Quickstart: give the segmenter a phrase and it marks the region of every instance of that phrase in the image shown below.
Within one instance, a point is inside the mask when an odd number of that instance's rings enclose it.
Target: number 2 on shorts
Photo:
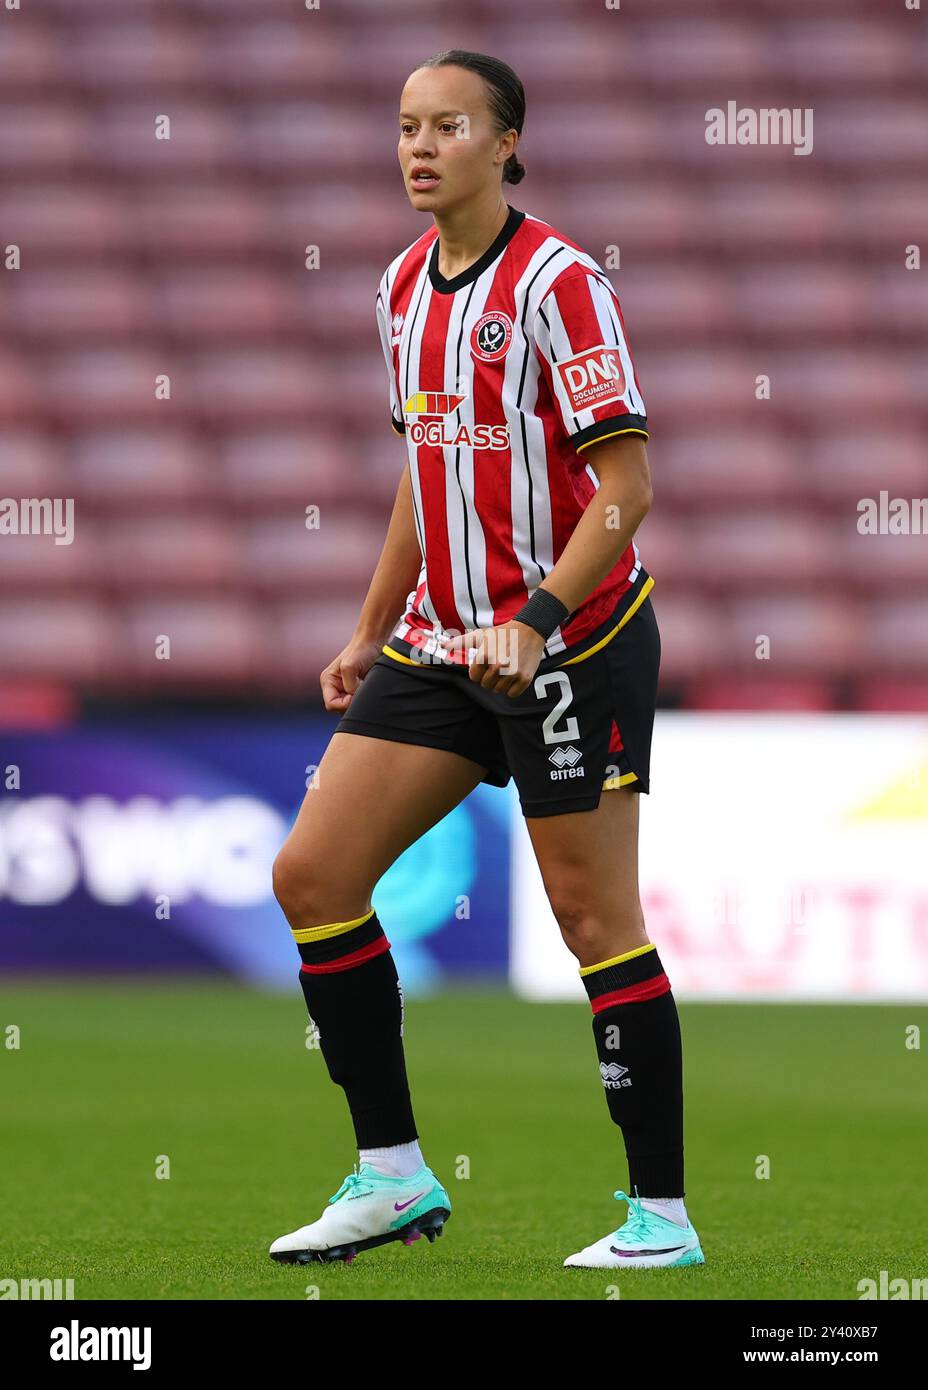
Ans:
[[[557,743],[579,739],[579,727],[577,717],[572,715],[568,718],[563,729],[557,731],[554,727],[558,719],[567,709],[571,703],[573,695],[568,674],[563,671],[554,671],[537,677],[534,682],[534,692],[538,698],[545,698],[552,684],[560,688],[560,696],[556,705],[545,718],[543,724],[543,737],[546,744]]]

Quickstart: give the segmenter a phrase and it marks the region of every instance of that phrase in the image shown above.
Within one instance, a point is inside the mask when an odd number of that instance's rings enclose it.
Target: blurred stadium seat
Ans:
[[[0,547],[0,629],[8,679],[56,679],[71,688],[302,693],[346,640],[381,546],[405,452],[387,425],[387,392],[372,303],[384,266],[429,225],[410,211],[395,167],[393,111],[404,78],[416,62],[462,38],[422,0],[354,0],[318,14],[284,0],[82,0],[49,0],[29,22],[6,23],[0,54],[0,182],[6,241],[22,247],[22,270],[4,275],[0,298],[0,495],[75,497],[75,544],[6,537]],[[872,0],[653,1],[604,18],[576,0],[476,0],[468,9],[467,44],[510,60],[527,85],[526,182],[505,195],[612,265],[649,411],[656,504],[639,537],[662,628],[664,697],[703,708],[910,707],[911,691],[928,691],[928,537],[859,534],[857,502],[884,492],[909,499],[928,494],[924,276],[905,270],[905,250],[928,226],[924,29]],[[704,113],[736,96],[740,105],[815,107],[815,156],[799,158],[788,148],[707,146]],[[153,662],[154,633],[176,634],[171,662]],[[170,115],[171,140],[154,139],[155,116]],[[755,659],[757,635],[771,636],[770,662]],[[320,269],[305,270],[306,249],[320,248]],[[755,397],[759,375],[770,376],[770,400]],[[311,505],[322,510],[318,531],[304,524]],[[160,377],[171,379],[170,400],[155,396]]]

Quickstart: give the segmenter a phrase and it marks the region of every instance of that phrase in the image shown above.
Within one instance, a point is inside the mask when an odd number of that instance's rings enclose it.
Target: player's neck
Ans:
[[[509,216],[509,208],[503,196],[495,191],[488,197],[434,216],[439,235],[438,270],[445,279],[452,279],[472,266],[493,243]]]

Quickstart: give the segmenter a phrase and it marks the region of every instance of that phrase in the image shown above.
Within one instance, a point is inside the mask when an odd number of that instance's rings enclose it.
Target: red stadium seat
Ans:
[[[923,675],[928,669],[928,595],[924,582],[918,595],[876,601],[868,607],[865,637],[868,658],[866,675],[872,676],[875,671],[885,674],[904,672]]]
[[[70,168],[85,162],[89,148],[93,148],[94,124],[80,107],[51,103],[46,95],[44,102],[7,102],[0,106],[0,124],[4,132],[4,139],[0,144],[0,176],[10,177],[27,172],[31,174]]]
[[[39,373],[22,353],[0,353],[0,425],[29,419],[39,413],[40,385]]]
[[[821,247],[841,225],[839,192],[803,170],[807,160],[786,154],[798,168],[785,174],[782,165],[771,166],[766,178],[760,178],[755,166],[750,173],[730,171],[727,179],[719,175],[716,160],[712,165],[712,183],[703,182],[690,230],[690,237],[724,263],[725,257],[734,256],[752,261],[769,250],[779,256],[800,248],[805,254],[820,254]],[[783,151],[770,151],[782,158]],[[727,153],[740,153],[735,148]]]
[[[28,255],[32,266],[60,260],[67,263],[72,256],[79,256],[83,265],[105,258],[126,236],[126,201],[116,193],[89,187],[73,187],[52,182],[32,183],[4,191],[4,214],[6,225],[15,227],[19,244],[28,248]]]
[[[641,268],[636,262],[633,274],[623,277],[621,271],[613,272],[610,277],[619,294],[626,323],[635,327],[632,343],[633,351],[653,341],[669,340],[678,344],[682,336],[695,341],[718,340],[718,335],[729,335],[739,323],[721,275],[703,270],[655,264]]]
[[[432,224],[408,205],[395,156],[400,81],[427,54],[461,42],[459,17],[409,0],[344,0],[326,17],[287,0],[45,0],[35,15],[6,19],[0,57],[4,244],[21,248],[0,286],[0,495],[76,499],[76,537],[68,548],[41,537],[0,539],[0,664],[16,678],[131,691],[306,692],[351,632],[387,526],[406,451],[387,423],[388,393],[373,306],[386,266]],[[520,151],[530,178],[504,195],[610,264],[650,415],[655,504],[639,535],[663,635],[663,690],[700,708],[923,708],[927,673],[925,536],[860,535],[857,504],[880,493],[910,500],[928,495],[924,271],[906,270],[905,255],[928,220],[923,111],[924,44],[915,14],[883,15],[871,0],[656,1],[619,10],[532,0],[472,0],[473,46],[510,57],[528,86],[529,112]],[[704,113],[732,97],[748,106],[814,107],[814,157],[797,157],[790,148],[708,146]],[[153,632],[175,636],[172,662],[153,661]],[[172,140],[154,140],[155,115],[171,115]],[[158,375],[171,376],[172,400],[154,399]],[[755,661],[755,639],[770,636],[771,661]],[[771,376],[771,400],[755,399],[757,375]],[[304,508],[316,504],[323,524],[308,533]],[[316,246],[321,267],[306,269],[306,248]]]
[[[19,676],[51,676],[83,684],[95,684],[101,672],[113,671],[119,645],[112,611],[96,598],[77,599],[57,594],[48,598],[23,597],[17,601],[0,600],[0,631],[3,635],[3,673],[6,680]]]
[[[344,51],[336,35],[304,21],[297,6],[281,6],[278,18],[268,13],[269,6],[263,3],[259,11],[251,7],[239,17],[219,8],[210,23],[208,44],[200,55],[200,73],[218,94],[234,83],[235,89],[250,96],[263,93],[277,96],[286,89],[303,95],[317,90],[337,72]]]
[[[867,164],[878,165],[884,171],[893,167],[913,168],[925,165],[925,141],[919,138],[924,116],[924,100],[914,96],[909,100],[881,101],[871,99],[864,103],[853,101],[820,104],[816,110],[816,154],[831,164],[846,164],[854,171]]]
[[[692,547],[680,544],[680,535],[685,513],[667,505],[657,505],[647,516],[636,534],[642,563],[650,575],[655,579],[656,588],[655,603],[667,587],[672,592],[674,586],[684,590],[695,581],[697,585],[701,582],[694,559]]]
[[[189,176],[191,171],[214,171],[241,165],[241,134],[233,113],[221,107],[198,103],[195,95],[165,99],[168,94],[157,93],[160,100],[127,97],[108,106],[101,114],[101,128],[98,134],[101,167],[109,168],[121,176],[141,174],[146,180]],[[155,139],[156,118],[164,116],[170,118],[170,138]]]
[[[70,268],[57,271],[36,270],[19,278],[10,296],[8,314],[24,338],[43,345],[64,346],[74,342],[86,345],[108,337],[149,336],[152,331],[149,288],[143,275],[116,269]]]
[[[829,20],[784,24],[779,33],[780,72],[798,83],[826,83],[838,90],[888,89],[895,83],[917,73],[917,65],[913,62],[915,46],[909,43],[902,28],[879,23],[872,17],[836,17]]]
[[[49,436],[39,429],[24,427],[20,429],[7,428],[0,430],[0,474],[3,495],[17,498],[28,497],[61,496],[65,493],[65,472],[60,450]]]
[[[262,236],[265,212],[261,197],[238,181],[226,181],[214,173],[206,180],[192,181],[186,176],[177,178],[169,167],[156,180],[148,176],[125,209],[125,235],[127,243],[147,254],[156,255],[161,263],[175,267],[181,259],[198,265],[204,258],[211,267],[223,256],[254,257],[264,245]]]
[[[728,81],[747,82],[767,79],[777,75],[776,53],[763,39],[756,25],[744,19],[744,13],[725,16],[704,15],[675,18],[663,16],[655,17],[651,7],[646,11],[649,21],[636,27],[635,60],[637,70],[654,89],[678,97],[680,92]]]
[[[827,545],[834,556],[840,577],[848,584],[855,584],[868,591],[890,589],[903,593],[921,590],[925,601],[925,622],[928,623],[928,561],[925,556],[928,545],[928,531],[911,534],[861,534],[857,528],[863,517],[848,508],[849,514],[839,522],[833,522],[827,537]],[[911,514],[911,498],[906,503]]]
[[[904,269],[902,258],[897,258],[895,266],[869,276],[864,286],[866,297],[865,311],[870,330],[905,342],[922,343],[924,336],[923,324],[928,320],[928,290],[920,271]]]
[[[691,522],[687,529],[687,545],[692,551],[694,574],[701,576],[703,584],[724,585],[729,592],[742,591],[750,587],[774,590],[784,582],[789,583],[797,577],[810,584],[826,578],[831,570],[830,551],[823,543],[822,529],[817,519],[803,511],[768,506],[762,509],[714,511]]]
[[[688,586],[678,587],[668,584],[655,587],[653,600],[661,635],[661,682],[666,685],[710,673],[726,661],[726,654],[718,606],[703,597],[692,597]]]
[[[171,594],[150,593],[147,598],[129,603],[123,612],[123,629],[120,640],[125,669],[122,674],[131,685],[155,692],[181,688],[217,687],[255,684],[274,668],[275,653],[268,643],[266,622],[255,607],[243,599],[201,598],[195,594]],[[170,637],[170,659],[155,659],[160,638]]]
[[[540,202],[531,201],[535,216],[546,218],[565,235],[579,241],[581,235],[588,246],[602,248],[617,245],[626,265],[633,252],[640,259],[653,257],[655,251],[665,252],[691,246],[700,224],[698,191],[668,177],[662,182],[637,178],[627,190],[619,189],[614,204],[606,203],[597,184],[589,179],[572,181],[567,180]],[[511,198],[514,206],[520,206],[517,188]]]
[[[789,576],[791,592],[773,591],[731,600],[720,620],[724,635],[725,666],[741,672],[768,670],[777,677],[812,672],[832,674],[865,666],[872,658],[863,646],[860,616],[855,605],[842,597],[796,592],[796,576]],[[760,640],[765,637],[769,639],[769,658],[765,660],[758,657],[766,648]]]
[[[185,94],[182,105],[186,105],[186,92],[199,93],[210,37],[179,14],[172,20],[163,14],[141,13],[134,15],[117,12],[106,18],[100,16],[96,22],[89,16],[84,24],[72,30],[68,51],[72,81],[79,81],[83,88],[115,95],[165,92],[165,74],[169,73],[172,90]],[[155,107],[158,111],[177,108],[173,99],[167,108]]]
[[[317,596],[314,601],[310,599],[292,600],[277,604],[269,615],[271,637],[274,653],[273,679],[276,683],[300,688],[306,698],[319,699],[321,695],[318,679],[321,672],[338,654],[348,642],[356,627],[359,611],[359,601],[352,597],[323,600]]]
[[[68,423],[79,424],[144,419],[152,422],[159,408],[163,423],[170,424],[170,404],[155,399],[157,379],[170,369],[181,381],[176,359],[156,352],[154,348],[130,349],[107,346],[95,349],[75,349],[52,356],[43,369],[43,391],[46,407],[51,415]]]
[[[891,361],[871,344],[862,347],[840,346],[825,352],[808,349],[767,354],[763,367],[772,378],[772,398],[778,411],[787,413],[792,418],[820,426],[823,420],[859,421],[867,427],[872,425],[876,402],[880,411],[893,413],[918,409],[924,395],[918,373],[897,361]]]
[[[863,332],[868,324],[867,309],[867,282],[860,272],[844,267],[824,267],[816,262],[767,268],[758,276],[756,269],[742,267],[726,286],[732,301],[732,318],[742,331],[755,335],[765,343],[774,339],[804,342],[811,336],[831,335],[839,341],[856,331]]]
[[[684,420],[680,432],[665,435],[657,430],[649,447],[659,510],[661,499],[704,506],[731,500],[762,502],[766,499],[805,496],[807,471],[804,465],[807,449],[803,439],[793,440],[769,426],[715,428],[702,422],[697,430],[687,429]]]
[[[291,332],[297,325],[296,305],[297,295],[284,278],[267,271],[200,268],[170,272],[164,276],[155,301],[156,326],[158,330],[191,345],[221,341],[256,342]]]
[[[58,591],[62,597],[102,580],[104,571],[100,549],[100,529],[77,510],[72,508],[70,523],[63,508],[58,511],[58,540],[54,534],[37,534],[3,535],[0,541],[0,592],[7,598],[15,593],[25,596],[46,591]],[[60,509],[65,499],[58,499]]]
[[[376,562],[370,543],[370,533],[366,518],[332,515],[322,508],[318,527],[308,528],[301,510],[295,508],[284,514],[253,521],[244,527],[240,560],[241,572],[255,588],[316,594],[356,592],[359,608]]]
[[[857,689],[856,708],[872,712],[902,712],[928,714],[928,677],[909,677],[903,678],[877,678],[861,681]]]
[[[215,498],[215,487],[201,443],[174,426],[166,425],[157,430],[118,428],[110,430],[93,430],[76,435],[73,441],[74,485],[78,494],[98,507],[135,508],[142,503],[184,502],[198,498]]]
[[[553,177],[567,166],[574,178],[586,174],[601,175],[603,170],[619,168],[628,163],[644,163],[650,168],[673,160],[673,134],[661,120],[660,111],[647,104],[629,104],[623,100],[610,102],[610,119],[603,122],[601,105],[581,100],[563,100],[564,93],[559,93],[560,100],[550,102],[532,123],[532,141],[538,149],[532,162]]]
[[[854,430],[843,428],[811,438],[806,453],[807,465],[807,489],[810,497],[837,501],[852,500],[856,516],[856,503],[863,497],[876,497],[882,488],[890,489],[893,494],[910,497],[924,494],[928,483],[928,463],[926,457],[924,436],[913,425],[908,429],[904,419],[897,424],[890,423],[877,429],[873,423]]]
[[[178,587],[191,592],[202,589],[227,591],[240,582],[242,569],[240,528],[232,519],[213,515],[168,515],[141,518],[123,517],[104,529],[102,543],[109,582],[126,591],[169,591]]]
[[[186,381],[183,404],[186,409],[217,424],[228,422],[263,422],[286,418],[315,419],[328,407],[341,406],[343,414],[351,393],[350,384],[344,393],[338,392],[336,367],[321,368],[319,360],[301,351],[253,346],[236,351],[202,353],[194,361]]]
[[[757,676],[719,675],[692,682],[687,687],[687,705],[694,709],[708,711],[774,711],[815,712],[831,709],[834,697],[833,684],[825,679],[814,677],[779,677],[773,671]]]
[[[648,381],[660,382],[659,411],[666,428],[704,430],[708,421],[717,425],[719,421],[743,420],[749,416],[764,424],[762,404],[755,400],[755,374],[769,367],[764,360],[749,362],[732,352],[721,349],[710,354],[694,347],[649,353],[645,363],[640,364],[643,391],[653,417],[653,394]]]
[[[31,13],[29,25],[7,24],[4,29],[4,40],[0,48],[0,90],[11,97],[17,92],[38,97],[60,89],[66,70],[62,37],[46,16],[39,13]]]
[[[917,179],[905,176],[907,171],[898,172],[894,178],[885,177],[881,163],[873,162],[871,177],[862,182],[856,178],[843,189],[840,224],[845,242],[851,246],[862,245],[875,251],[882,266],[887,247],[892,246],[900,271],[905,267],[906,247],[919,241],[912,228],[923,226],[928,218],[928,187],[923,177]]]

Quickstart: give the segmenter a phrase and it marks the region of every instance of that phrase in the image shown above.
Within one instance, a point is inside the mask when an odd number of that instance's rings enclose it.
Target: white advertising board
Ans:
[[[640,887],[649,939],[656,944],[677,997],[715,999],[928,1000],[928,716],[661,713],[655,723],[650,795],[641,797]],[[511,883],[511,979],[517,994],[534,999],[586,999],[574,959],[563,944],[542,885],[524,824],[516,806]]]

